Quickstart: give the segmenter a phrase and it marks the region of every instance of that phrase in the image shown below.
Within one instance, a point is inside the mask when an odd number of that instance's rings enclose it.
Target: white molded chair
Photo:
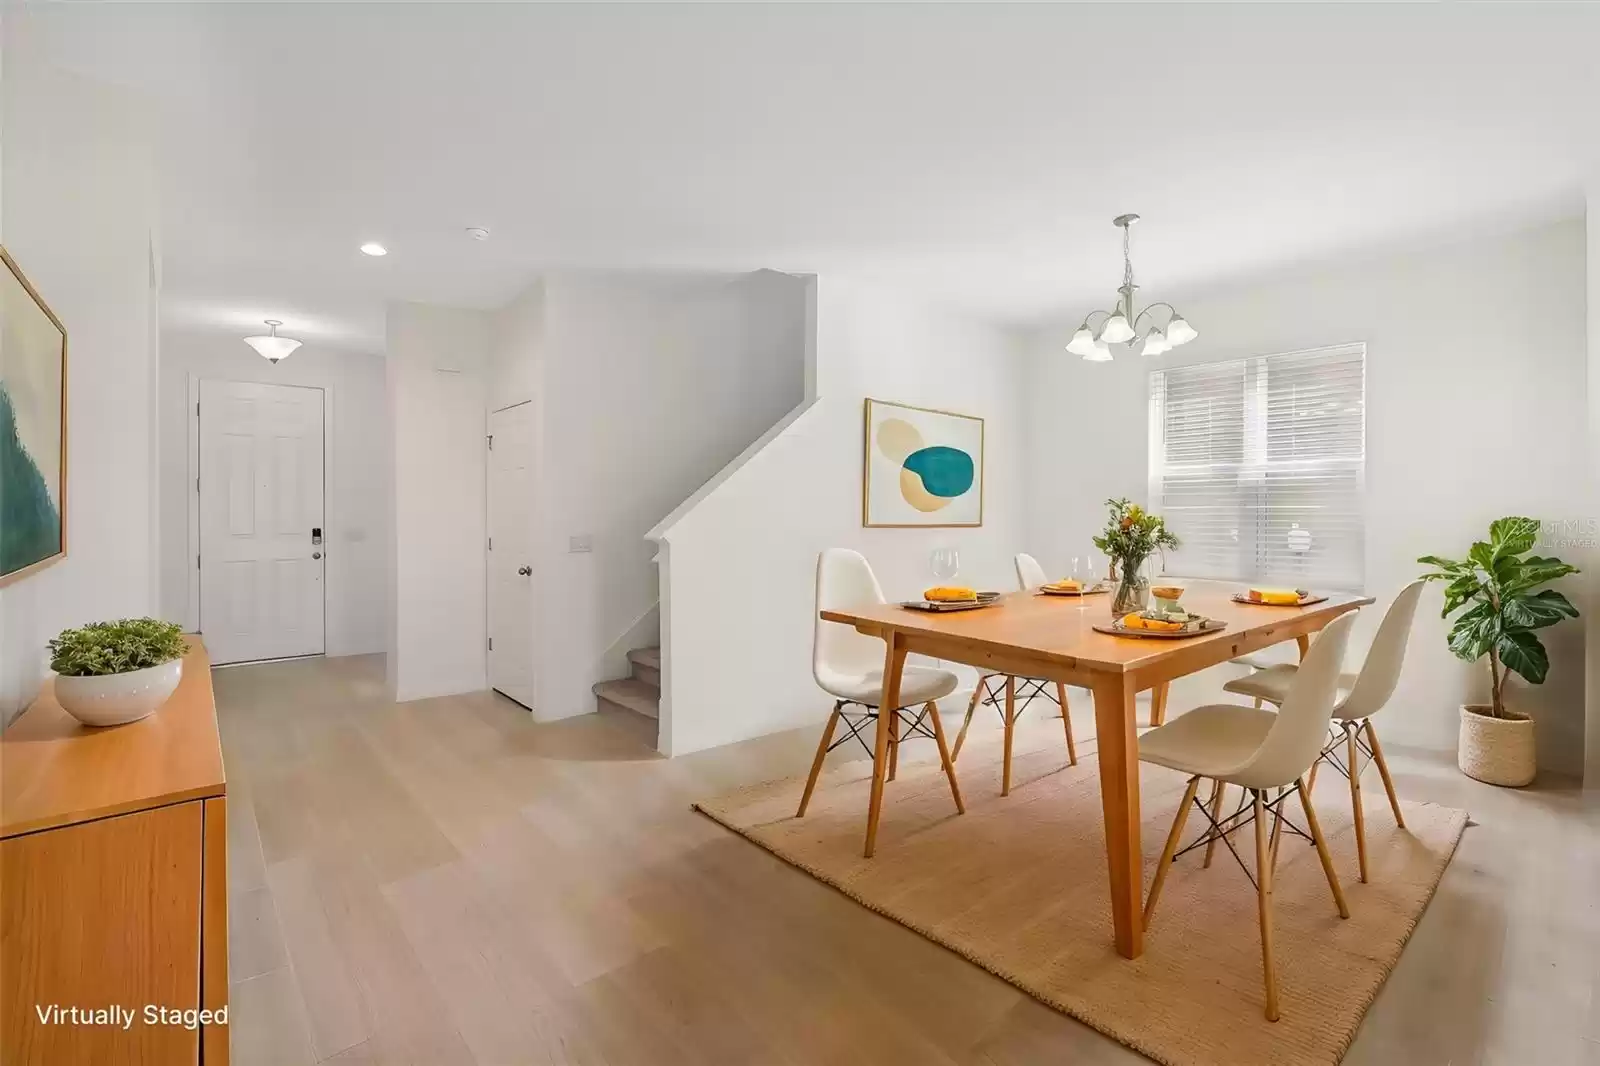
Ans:
[[[1077,758],[1065,684],[1032,678],[1022,678],[996,673],[981,674],[968,706],[952,751],[951,760],[958,758],[975,712],[980,703],[995,707],[1002,717],[1004,732],[1004,749],[1001,796],[1009,795],[1012,773],[1012,754],[1015,723],[1021,712],[1035,698],[1042,697],[1059,707],[1064,725],[1069,764],[1075,766]],[[1015,555],[1015,566],[1021,591],[1034,591],[1047,581],[1044,570],[1034,557],[1025,553]],[[1052,695],[1047,689],[1052,683],[1056,692]]]
[[[1332,717],[1340,668],[1355,618],[1352,611],[1327,625],[1312,645],[1277,713],[1258,708],[1222,704],[1204,705],[1139,737],[1139,759],[1190,775],[1144,906],[1143,921],[1148,929],[1168,870],[1179,853],[1177,848],[1192,804],[1208,819],[1208,828],[1183,851],[1206,845],[1208,866],[1212,849],[1219,838],[1234,852],[1229,835],[1254,823],[1255,865],[1267,1019],[1275,1022],[1279,1013],[1272,939],[1272,899],[1275,861],[1283,826],[1313,842],[1341,919],[1350,915],[1303,778],[1317,760]],[[1225,784],[1240,784],[1250,802],[1225,818],[1217,818]],[[1306,820],[1305,832],[1287,821],[1282,808],[1291,792],[1297,795]],[[1210,810],[1195,797],[1202,778],[1213,782]],[[1265,820],[1270,813],[1273,823],[1269,845]]]
[[[1370,718],[1387,704],[1397,687],[1416,610],[1425,582],[1418,579],[1401,590],[1387,610],[1359,674],[1340,674],[1332,716],[1339,733],[1330,736],[1312,769],[1307,788],[1313,788],[1318,768],[1325,760],[1348,779],[1352,801],[1360,881],[1369,880],[1360,780],[1363,754],[1369,765],[1375,762],[1398,826],[1405,827],[1392,779]],[[1254,698],[1259,708],[1263,702],[1281,706],[1300,670],[1294,664],[1276,664],[1224,684],[1224,690]],[[1343,762],[1337,749],[1344,747]]]
[[[1285,664],[1285,660],[1278,657],[1273,650],[1281,645],[1273,645],[1268,648],[1238,656],[1229,660],[1229,664],[1246,666],[1254,670],[1262,670]]]
[[[885,653],[883,642],[860,633],[848,625],[824,621],[820,612],[832,608],[848,608],[886,602],[882,590],[865,557],[849,549],[828,549],[819,555],[817,567],[813,667],[815,682],[836,700],[819,745],[795,817],[804,816],[827,753],[854,738],[875,758],[875,748],[860,733],[869,724],[876,725],[881,709]],[[887,779],[895,780],[902,724],[906,725],[906,736],[917,735],[935,739],[958,813],[965,811],[935,701],[952,693],[960,683],[956,674],[943,669],[905,665],[902,674],[899,707],[891,709]],[[869,811],[868,858],[875,833],[876,811]],[[850,732],[835,743],[834,735],[840,720]],[[874,775],[883,771],[875,765]]]
[[[1015,565],[1020,585],[1023,590],[1033,590],[1047,583],[1048,579],[1043,568],[1034,557],[1026,553],[1018,553],[1015,557]]]

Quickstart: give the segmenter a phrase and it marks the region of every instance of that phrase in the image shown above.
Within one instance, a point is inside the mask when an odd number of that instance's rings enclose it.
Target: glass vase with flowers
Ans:
[[[1144,571],[1147,562],[1155,553],[1180,546],[1179,538],[1166,527],[1164,519],[1123,498],[1107,500],[1108,518],[1106,529],[1092,540],[1097,548],[1111,558],[1117,585],[1111,604],[1113,615],[1117,617],[1144,609],[1148,605],[1149,581]]]

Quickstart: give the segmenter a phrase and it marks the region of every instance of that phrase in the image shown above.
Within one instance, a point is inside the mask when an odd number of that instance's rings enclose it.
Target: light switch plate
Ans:
[[[568,553],[587,553],[593,551],[593,540],[592,535],[581,535],[569,536]]]

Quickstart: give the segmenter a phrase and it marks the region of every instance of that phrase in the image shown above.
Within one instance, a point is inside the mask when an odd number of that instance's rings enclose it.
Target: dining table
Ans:
[[[1154,639],[1103,633],[1092,627],[1113,623],[1107,596],[1053,596],[1030,591],[1010,593],[979,609],[935,613],[887,603],[821,611],[822,620],[845,624],[885,642],[882,707],[898,708],[903,668],[909,653],[972,666],[983,672],[1042,679],[1089,689],[1093,698],[1115,949],[1125,958],[1137,958],[1143,951],[1142,895],[1143,874],[1136,696],[1150,689],[1153,726],[1164,720],[1167,685],[1176,679],[1282,642],[1296,640],[1302,658],[1313,634],[1339,616],[1373,602],[1370,596],[1331,592],[1318,603],[1283,606],[1235,602],[1228,588],[1187,590],[1182,603],[1187,612],[1226,623],[1221,630],[1181,639]],[[875,851],[893,714],[878,714],[864,855],[871,857]]]

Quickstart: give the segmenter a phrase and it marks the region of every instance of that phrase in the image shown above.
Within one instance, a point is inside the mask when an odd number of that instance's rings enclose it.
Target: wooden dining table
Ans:
[[[885,640],[883,707],[898,707],[903,667],[909,653],[974,666],[980,671],[1056,681],[1089,689],[1093,695],[1115,947],[1122,956],[1136,959],[1143,951],[1142,899],[1143,883],[1136,695],[1151,689],[1154,725],[1164,716],[1166,686],[1175,679],[1293,638],[1303,656],[1312,634],[1342,614],[1373,602],[1371,597],[1332,593],[1322,603],[1286,607],[1236,603],[1227,589],[1191,589],[1182,601],[1190,612],[1227,623],[1223,630],[1187,639],[1136,638],[1096,632],[1091,626],[1112,622],[1107,594],[1078,598],[1021,592],[1004,595],[995,605],[968,611],[932,613],[890,603],[821,611],[822,618]],[[893,715],[878,714],[865,852],[871,858],[875,849]]]

